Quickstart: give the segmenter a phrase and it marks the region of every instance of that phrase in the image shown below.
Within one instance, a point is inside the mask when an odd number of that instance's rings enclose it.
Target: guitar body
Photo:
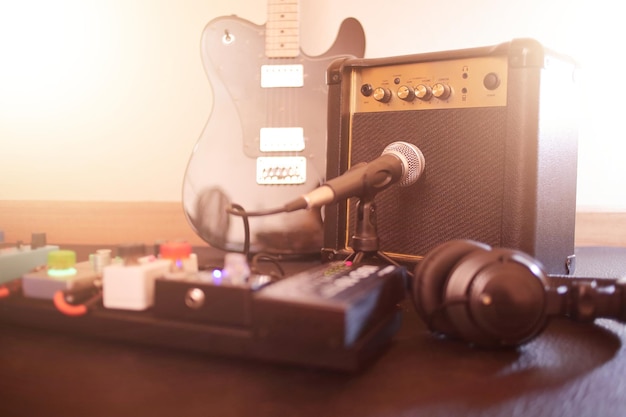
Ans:
[[[187,166],[183,187],[183,207],[189,223],[199,236],[214,247],[231,251],[242,251],[245,234],[242,219],[225,213],[227,205],[235,202],[249,212],[278,207],[324,183],[326,170],[327,87],[324,76],[330,63],[343,56],[363,57],[365,45],[364,32],[359,22],[351,18],[343,21],[336,41],[325,54],[311,58],[301,52],[293,58],[266,58],[265,53],[265,27],[232,16],[217,18],[208,24],[202,34],[202,55],[204,67],[213,90],[213,107],[208,121],[194,149]],[[261,217],[250,217],[251,251],[284,254],[319,253],[322,245],[322,221],[319,211],[302,211]],[[291,82],[293,68],[300,68],[301,86],[282,86]],[[270,70],[270,76],[263,77],[261,68]],[[262,135],[263,129],[270,134]]]

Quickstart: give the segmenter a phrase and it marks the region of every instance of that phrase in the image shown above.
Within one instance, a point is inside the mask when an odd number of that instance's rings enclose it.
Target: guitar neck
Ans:
[[[268,17],[266,25],[266,39],[265,52],[267,57],[272,58],[292,58],[299,55],[299,9],[297,0],[268,0]]]

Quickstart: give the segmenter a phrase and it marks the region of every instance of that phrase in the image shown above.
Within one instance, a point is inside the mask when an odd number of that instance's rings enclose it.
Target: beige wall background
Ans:
[[[186,164],[212,108],[212,90],[201,64],[200,39],[204,26],[216,17],[234,14],[260,25],[267,21],[266,2],[257,0],[0,0],[0,230],[5,230],[8,238],[18,237],[43,215],[32,207],[65,212],[64,202],[83,202],[91,211],[98,207],[136,208],[169,207],[166,216],[180,215],[178,207]],[[473,1],[371,0],[300,0],[301,48],[309,55],[321,55],[332,43],[343,18],[354,16],[363,24],[367,38],[366,57],[381,57],[489,45],[520,37],[532,37],[578,60],[584,69],[581,85],[581,101],[584,108],[580,144],[578,206],[580,212],[626,212],[625,173],[626,140],[621,121],[624,114],[621,79],[626,60],[618,49],[626,34],[618,3],[610,0],[477,0]],[[176,224],[180,234],[191,236],[181,216]],[[16,229],[16,216],[25,216],[21,229]],[[85,209],[74,206],[78,217]]]

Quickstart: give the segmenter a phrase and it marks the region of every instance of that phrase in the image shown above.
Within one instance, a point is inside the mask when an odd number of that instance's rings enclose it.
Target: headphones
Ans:
[[[626,279],[576,278],[564,275],[547,275],[538,261],[527,254],[512,249],[492,248],[485,244],[469,240],[453,240],[434,247],[416,267],[410,286],[410,294],[417,312],[433,333],[464,340],[470,344],[482,347],[505,347],[518,346],[531,340],[541,333],[551,317],[566,317],[578,321],[589,322],[601,317],[626,321]]]

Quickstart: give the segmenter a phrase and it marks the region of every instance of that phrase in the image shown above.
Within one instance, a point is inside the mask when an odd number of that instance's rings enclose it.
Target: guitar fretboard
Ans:
[[[291,58],[299,55],[299,25],[298,4],[297,0],[268,0],[268,17],[266,25],[266,43],[265,48],[266,56],[272,58]]]

